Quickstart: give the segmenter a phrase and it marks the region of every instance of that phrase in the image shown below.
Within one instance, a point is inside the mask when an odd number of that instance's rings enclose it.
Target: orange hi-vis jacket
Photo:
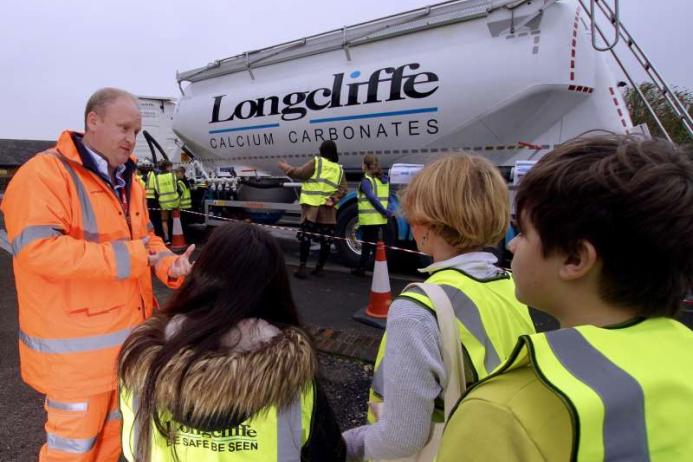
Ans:
[[[147,210],[145,189],[132,178],[135,167],[132,157],[125,165],[127,207],[97,170],[81,142],[81,134],[65,131],[61,135],[55,147],[36,155],[19,169],[8,186],[1,205],[12,250],[19,309],[19,348],[22,379],[41,393],[62,397],[83,397],[117,389],[116,360],[121,345],[132,329],[151,315],[155,303],[148,257],[150,251],[171,253],[160,260],[155,269],[157,276],[171,287],[180,286],[182,278],[169,280],[167,271],[176,258],[153,233]]]

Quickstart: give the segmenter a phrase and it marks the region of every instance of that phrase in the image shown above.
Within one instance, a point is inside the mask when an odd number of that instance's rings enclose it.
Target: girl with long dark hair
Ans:
[[[339,461],[345,458],[344,444],[330,408],[316,381],[317,356],[306,333],[301,329],[280,247],[273,237],[251,224],[231,224],[216,228],[184,284],[164,309],[133,331],[124,344],[119,359],[121,411],[123,415],[123,446],[125,457],[130,461],[289,461]]]

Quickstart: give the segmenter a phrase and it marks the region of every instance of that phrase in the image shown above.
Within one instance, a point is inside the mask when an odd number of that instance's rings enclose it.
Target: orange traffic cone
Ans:
[[[173,209],[172,213],[173,225],[171,245],[170,248],[174,251],[181,251],[186,250],[187,246],[183,232],[179,209]]]
[[[365,311],[366,315],[380,319],[386,318],[388,313],[389,307],[392,301],[390,284],[384,242],[379,240],[376,247],[375,262],[373,270],[373,278],[369,298],[369,303]]]

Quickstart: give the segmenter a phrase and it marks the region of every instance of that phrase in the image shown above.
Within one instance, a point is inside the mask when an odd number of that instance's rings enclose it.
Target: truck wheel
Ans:
[[[338,239],[334,241],[340,258],[345,265],[354,268],[358,263],[361,252],[361,245],[355,241],[358,222],[358,210],[356,202],[352,202],[339,210],[336,227],[336,236],[345,239]]]

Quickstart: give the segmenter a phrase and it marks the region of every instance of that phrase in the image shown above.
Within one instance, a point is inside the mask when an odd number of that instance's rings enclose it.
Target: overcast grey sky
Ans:
[[[434,3],[436,0],[252,0],[248,1],[230,0],[3,0],[0,9],[0,105],[0,138],[39,139],[55,139],[61,130],[68,128],[81,130],[83,106],[92,91],[104,86],[117,86],[141,95],[178,97],[179,93],[175,80],[176,70],[189,70],[220,58]],[[621,0],[623,21],[670,83],[693,89],[693,63],[691,59],[689,23],[693,15],[693,3],[689,0]]]

